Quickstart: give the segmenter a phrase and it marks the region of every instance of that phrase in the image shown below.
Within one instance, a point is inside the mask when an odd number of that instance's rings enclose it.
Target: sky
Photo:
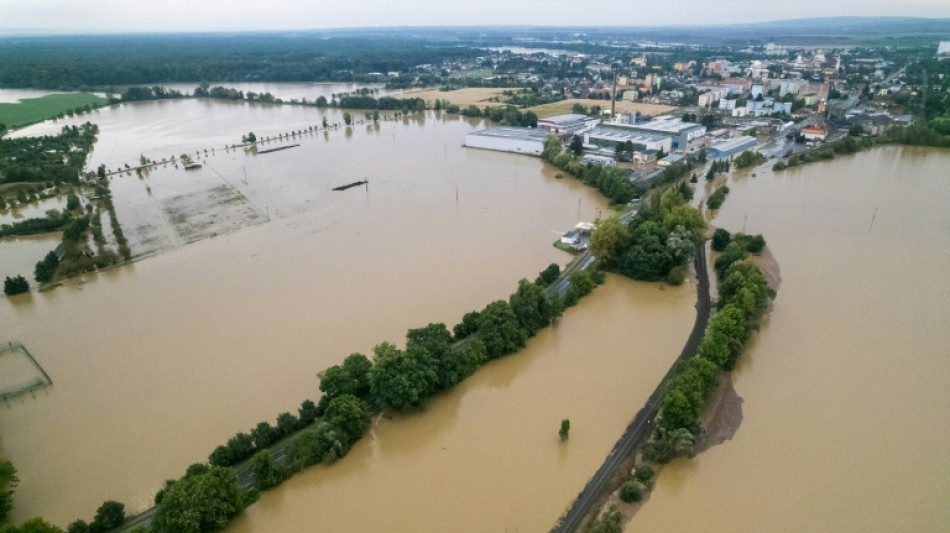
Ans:
[[[653,0],[400,0],[8,0],[0,0],[0,34],[16,30],[60,32],[152,32],[315,29],[378,26],[488,25],[587,26],[618,26],[717,24],[837,16],[895,16],[950,17],[950,0],[810,0],[750,2],[746,0],[677,0],[660,2]]]

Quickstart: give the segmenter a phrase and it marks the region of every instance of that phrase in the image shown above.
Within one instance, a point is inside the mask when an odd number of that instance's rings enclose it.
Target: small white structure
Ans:
[[[549,132],[563,137],[563,136],[581,133],[588,131],[594,128],[601,120],[580,114],[567,114],[563,115],[554,116],[543,119],[538,119],[537,124],[539,130]]]
[[[572,230],[563,234],[561,238],[560,242],[565,245],[576,245],[580,243],[580,235],[578,231]]]
[[[547,132],[537,130],[529,128],[513,127],[495,127],[466,134],[464,146],[499,151],[540,155],[544,147],[544,143],[548,136]]]

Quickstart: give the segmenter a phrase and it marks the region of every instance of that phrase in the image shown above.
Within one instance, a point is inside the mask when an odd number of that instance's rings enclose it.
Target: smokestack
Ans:
[[[617,72],[614,68],[613,85],[613,89],[611,99],[611,120],[613,120],[615,116],[616,91],[617,89]]]

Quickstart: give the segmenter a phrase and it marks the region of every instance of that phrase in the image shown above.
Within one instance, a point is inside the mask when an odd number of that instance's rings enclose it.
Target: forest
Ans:
[[[0,87],[70,90],[119,85],[206,81],[227,82],[267,81],[370,81],[369,73],[405,72],[420,64],[439,64],[443,61],[471,58],[484,54],[483,50],[451,43],[445,44],[407,37],[385,36],[329,36],[316,32],[290,34],[267,33],[217,34],[115,35],[26,37],[0,39]]]

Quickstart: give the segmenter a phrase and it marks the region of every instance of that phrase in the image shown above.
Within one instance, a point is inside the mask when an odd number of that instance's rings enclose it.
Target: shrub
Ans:
[[[621,500],[627,503],[637,502],[642,500],[643,495],[643,491],[639,483],[636,480],[632,479],[625,482],[621,487],[619,496]]]
[[[730,232],[722,228],[717,228],[714,233],[711,243],[711,249],[718,252],[722,252],[731,241],[731,237]]]
[[[637,481],[646,482],[652,479],[655,473],[654,469],[651,465],[647,464],[639,464],[635,469],[634,477],[635,477]]]
[[[686,273],[686,268],[681,265],[677,265],[670,270],[666,278],[667,283],[674,286],[679,286],[684,282]]]

